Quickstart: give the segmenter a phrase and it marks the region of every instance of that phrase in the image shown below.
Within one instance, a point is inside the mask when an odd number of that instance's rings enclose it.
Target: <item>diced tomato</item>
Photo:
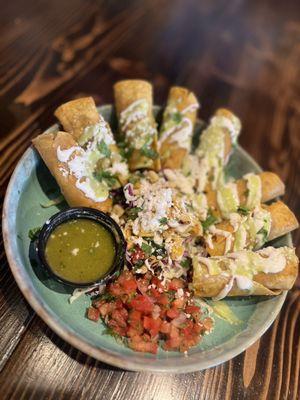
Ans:
[[[124,294],[123,290],[119,283],[115,282],[115,283],[110,284],[108,288],[109,293],[113,295],[114,296],[120,296]]]
[[[101,306],[99,306],[99,310],[102,317],[104,317],[110,314],[116,307],[116,306],[115,302],[109,302],[107,303],[101,304]]]
[[[121,285],[123,285],[124,281],[132,279],[134,279],[134,277],[132,273],[133,272],[127,271],[129,270],[124,270],[120,275],[117,280],[117,282]]]
[[[212,329],[213,325],[213,320],[210,318],[206,318],[202,321],[204,329],[210,331]]]
[[[158,291],[157,289],[151,288],[150,291],[150,296],[152,297],[157,301],[161,295]]]
[[[137,285],[135,279],[128,279],[130,280],[125,280],[122,284],[123,289],[126,294],[129,294],[136,291]]]
[[[180,312],[178,309],[172,308],[168,310],[167,311],[167,316],[172,319],[177,318],[179,316]]]
[[[99,319],[100,314],[98,309],[93,307],[89,307],[87,310],[87,318],[93,321],[97,322]]]
[[[169,334],[171,330],[171,323],[167,322],[168,321],[163,321],[161,324],[160,328],[160,332],[165,334]]]
[[[118,309],[123,309],[124,303],[123,305],[123,301],[119,298],[118,298],[115,303],[115,307]]]
[[[185,351],[199,343],[203,332],[211,329],[212,322],[210,318],[203,319],[199,308],[192,303],[187,305],[188,298],[186,294],[185,284],[182,279],[174,279],[164,286],[158,278],[153,276],[150,272],[137,280],[131,271],[125,270],[114,283],[108,285],[106,292],[114,296],[114,300],[109,300],[104,297],[94,300],[91,307],[87,311],[87,316],[90,320],[97,321],[100,315],[115,334],[128,339],[129,347],[136,351],[145,352],[156,354],[158,349],[158,342],[161,338],[164,342],[163,347],[166,350],[174,350]],[[141,258],[143,252],[138,249],[134,257]],[[177,292],[181,297],[175,296]],[[191,314],[192,318],[186,315]]]
[[[137,338],[135,337],[128,341],[128,343],[129,347],[134,350],[140,352],[148,352],[154,354],[156,354],[158,349],[158,344],[154,342],[147,342],[142,340],[140,341],[134,340]]]
[[[126,308],[122,307],[124,308],[120,308],[119,311],[123,318],[126,320],[128,319],[128,310],[127,312]]]
[[[121,336],[126,336],[126,331],[125,327],[123,327],[119,326],[118,322],[113,319],[110,319],[107,323],[108,326],[117,334]]]
[[[191,314],[200,312],[200,307],[193,305],[188,305],[187,307],[186,305],[185,311],[186,313]]]
[[[174,338],[173,339],[178,337],[180,336],[179,333],[179,329],[175,327],[175,326],[171,324],[170,333],[169,332],[170,338]]]
[[[100,308],[103,303],[104,305],[105,301],[106,300],[103,300],[100,298],[96,299],[95,298],[92,302],[93,307],[98,308]]]
[[[173,338],[168,340],[164,343],[163,348],[166,350],[174,350],[178,349],[182,341],[182,338],[178,337],[177,338]]]
[[[166,305],[170,302],[169,301],[167,294],[163,293],[156,299],[156,302],[161,305]]]
[[[176,308],[180,308],[180,309],[184,308],[186,301],[183,297],[181,298],[176,299],[172,302],[172,306]]]
[[[141,293],[146,293],[148,289],[149,283],[150,282],[145,276],[144,278],[138,279],[137,282],[138,289],[139,289]]]
[[[187,320],[184,325],[185,325],[181,330],[181,331],[185,337],[187,337],[191,335],[193,331],[193,328],[194,324],[191,320]]]
[[[134,264],[136,264],[138,261],[146,259],[145,258],[145,254],[143,250],[138,246],[137,245],[135,249],[131,254],[131,262]]]
[[[177,290],[181,288],[184,288],[184,281],[182,279],[174,278],[169,282],[169,290]]]
[[[129,315],[128,320],[129,325],[141,334],[143,330],[142,318],[142,314],[140,311],[134,310],[132,311],[131,311]]]
[[[135,309],[136,310],[146,313],[151,313],[153,310],[153,303],[151,303],[149,299],[143,295],[137,295],[134,299],[133,298],[129,304],[129,306]]]
[[[125,319],[121,311],[116,309],[116,310],[113,311],[111,315],[112,319],[114,319],[120,327],[125,328],[127,327],[127,324]]]
[[[199,335],[203,330],[203,325],[198,323],[194,323],[193,329],[193,333]]]
[[[151,280],[151,283],[155,285],[157,289],[164,289],[164,285],[163,287],[162,283],[157,277],[153,276]]]
[[[130,325],[127,331],[127,336],[131,338],[136,337],[134,336],[139,336],[141,335],[141,331],[140,331],[136,329],[131,326]]]
[[[145,316],[143,320],[143,324],[144,328],[150,332],[151,337],[153,337],[157,335],[158,333],[162,322],[160,318],[156,318],[156,319],[149,317]]]

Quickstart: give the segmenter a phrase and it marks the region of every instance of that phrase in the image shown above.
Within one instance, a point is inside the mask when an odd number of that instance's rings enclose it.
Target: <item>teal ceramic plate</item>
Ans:
[[[3,232],[5,247],[10,266],[19,287],[30,304],[40,317],[62,338],[82,351],[106,363],[125,369],[180,373],[200,370],[214,366],[232,358],[242,352],[254,342],[267,330],[278,314],[284,301],[286,293],[276,297],[260,297],[236,298],[225,301],[241,323],[234,325],[216,317],[215,329],[212,334],[205,336],[200,345],[190,350],[187,355],[160,350],[157,356],[134,352],[104,333],[104,326],[100,323],[95,323],[85,318],[85,311],[89,304],[89,298],[85,296],[69,305],[70,289],[46,277],[41,269],[31,257],[30,241],[27,232],[32,228],[43,225],[46,220],[67,204],[45,208],[40,205],[45,205],[59,192],[56,184],[40,157],[33,149],[29,148],[19,162],[10,181],[6,195],[3,214]],[[238,147],[234,150],[228,169],[228,174],[238,178],[250,171],[259,172],[260,168],[245,151]],[[99,108],[100,113],[115,127],[115,116],[110,105]],[[275,242],[274,246],[291,245],[291,237],[288,235]],[[200,121],[195,129],[197,134],[202,130]],[[58,129],[56,124],[50,130]]]

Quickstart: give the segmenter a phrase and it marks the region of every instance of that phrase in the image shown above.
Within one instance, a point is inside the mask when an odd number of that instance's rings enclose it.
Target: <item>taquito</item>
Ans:
[[[241,129],[241,125],[240,121],[233,113],[226,109],[218,109],[211,119],[206,129],[201,133],[199,145],[196,151],[196,155],[203,161],[201,167],[206,169],[206,178],[208,182],[211,182],[212,188],[215,189],[224,182],[223,168],[227,164],[233,146],[236,142]]]
[[[259,174],[248,174],[244,177],[235,181],[219,187],[218,190],[213,190],[210,184],[205,189],[208,207],[213,211],[214,216],[221,216],[226,218],[231,212],[236,212],[239,207],[242,207],[251,210],[261,203],[267,202],[275,198],[283,195],[286,187],[277,174],[266,171]]]
[[[121,136],[123,138],[128,157],[129,169],[132,171],[140,169],[152,169],[158,171],[160,168],[160,161],[158,151],[157,135],[158,135],[155,121],[152,110],[153,102],[152,86],[149,82],[141,80],[126,80],[115,83],[114,90],[115,102]]]
[[[194,94],[185,88],[181,87],[172,87],[169,92],[167,104],[163,116],[162,124],[160,129],[159,150],[162,166],[162,168],[179,169],[182,167],[183,160],[191,150],[192,138],[198,107],[199,109],[199,104]]]
[[[128,173],[128,166],[119,151],[109,126],[98,112],[92,98],[85,98],[68,102],[59,107],[55,113],[64,127],[71,132],[45,133],[32,140],[34,145],[56,179],[68,203],[73,206],[89,206],[105,211],[110,209],[112,201],[109,197],[109,191],[120,187],[127,183]]]
[[[227,296],[270,295],[277,295],[283,290],[287,290],[292,287],[296,279],[298,272],[298,265],[299,261],[293,248],[287,247],[276,248],[272,247],[267,247],[256,252],[245,250],[229,254],[225,256],[205,258],[206,257],[198,257],[193,260],[193,288],[196,296],[205,297],[213,297],[217,300],[221,299]]]
[[[70,133],[60,131],[56,133],[45,133],[37,137],[32,140],[33,144],[43,159],[49,170],[56,180],[64,197],[69,205],[74,207],[81,206],[95,208],[105,212],[110,211],[112,204],[112,199],[108,197],[108,192],[107,188],[102,188],[99,182],[94,179],[87,181],[87,179],[79,181],[75,175],[71,173],[66,163],[59,161],[57,154],[58,151],[69,151],[73,156],[76,155],[80,156],[81,151],[79,146]],[[83,185],[87,186],[90,182],[90,190],[85,190]]]
[[[63,104],[55,110],[54,114],[59,120],[63,127],[64,131],[71,133],[75,140],[78,141],[83,133],[86,127],[89,126],[94,125],[100,121],[100,117],[98,112],[94,101],[92,97],[82,98],[73,100]]]
[[[212,256],[218,256],[233,251],[245,249],[257,249],[261,247],[267,242],[291,232],[299,227],[298,222],[293,212],[280,200],[269,205],[264,205],[248,215],[232,214],[230,220],[224,220],[216,224],[209,227],[205,235],[206,245],[207,252]]]

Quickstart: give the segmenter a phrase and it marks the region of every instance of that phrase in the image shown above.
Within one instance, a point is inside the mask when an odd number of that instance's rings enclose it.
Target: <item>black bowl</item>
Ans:
[[[100,211],[90,208],[80,207],[78,208],[72,208],[59,212],[46,221],[39,234],[37,242],[37,252],[39,260],[44,268],[57,280],[62,283],[70,285],[74,287],[87,287],[96,284],[105,284],[109,279],[113,279],[118,273],[124,265],[126,248],[126,241],[120,228],[114,220],[106,214]],[[45,256],[45,250],[47,241],[53,230],[62,223],[72,220],[73,219],[88,219],[98,223],[105,227],[112,235],[114,239],[116,251],[115,258],[112,266],[107,273],[96,281],[91,282],[77,283],[66,280],[56,274],[48,263]]]

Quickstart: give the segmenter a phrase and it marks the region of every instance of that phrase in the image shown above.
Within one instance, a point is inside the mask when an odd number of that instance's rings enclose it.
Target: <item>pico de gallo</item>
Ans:
[[[186,352],[190,348],[198,344],[205,333],[209,333],[213,326],[213,320],[202,312],[201,308],[195,304],[190,292],[187,287],[187,283],[182,279],[176,278],[164,283],[149,272],[139,277],[128,270],[124,270],[116,281],[108,285],[103,293],[92,301],[92,305],[87,309],[87,317],[91,320],[96,322],[101,318],[108,328],[111,334],[120,338],[132,349],[136,351],[156,354],[161,343],[163,350]]]

